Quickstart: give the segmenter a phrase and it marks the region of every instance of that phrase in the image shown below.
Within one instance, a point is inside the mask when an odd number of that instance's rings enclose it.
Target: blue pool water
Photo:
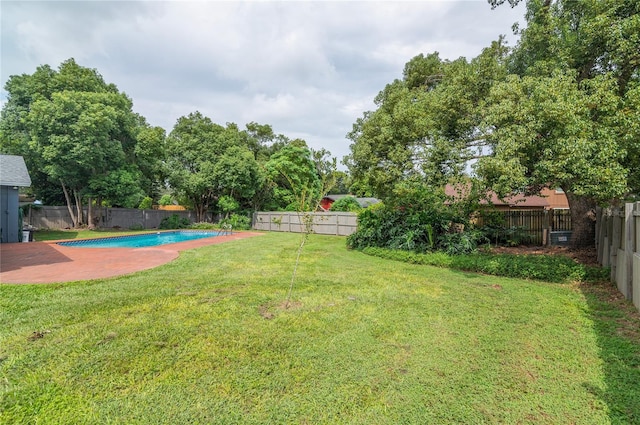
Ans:
[[[169,232],[161,232],[136,235],[121,236],[84,240],[61,242],[57,243],[63,246],[92,248],[109,248],[122,247],[131,248],[148,247],[175,243],[198,239],[218,236],[222,232],[210,231],[173,231]]]

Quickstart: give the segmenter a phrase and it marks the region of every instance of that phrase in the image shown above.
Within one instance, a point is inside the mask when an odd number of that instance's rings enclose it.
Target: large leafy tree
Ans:
[[[402,80],[397,80],[386,86],[375,99],[378,110],[367,112],[354,124],[352,132],[347,135],[353,141],[351,152],[346,161],[358,192],[373,194],[384,199],[392,195],[394,186],[404,181],[421,179],[427,184],[440,186],[451,179],[462,175],[468,161],[478,156],[486,142],[479,130],[482,119],[482,105],[494,81],[504,78],[506,72],[504,62],[507,50],[500,39],[471,62],[463,58],[453,61],[442,60],[437,53],[416,56],[406,64]]]
[[[480,162],[478,171],[501,192],[518,189],[533,192],[542,185],[556,185],[563,188],[569,200],[574,226],[574,246],[594,243],[593,209],[597,203],[619,199],[640,189],[638,174],[640,169],[640,142],[637,129],[640,52],[640,2],[624,0],[587,1],[549,0],[529,0],[527,4],[527,26],[520,34],[520,39],[509,61],[509,70],[516,75],[495,86],[491,94],[486,116],[487,134],[492,147],[492,156]]]
[[[180,117],[168,137],[166,142],[168,182],[178,194],[189,202],[196,212],[198,221],[204,221],[206,213],[213,204],[217,195],[214,170],[215,164],[220,155],[230,146],[230,142],[224,136],[225,128],[198,112],[194,112],[185,117]]]
[[[376,98],[377,110],[365,113],[348,136],[353,142],[347,161],[357,188],[385,198],[399,182],[420,179],[426,184],[439,186],[461,174],[473,159],[479,159],[476,169],[487,185],[506,195],[513,191],[534,193],[545,185],[559,186],[565,190],[570,203],[575,230],[573,244],[581,245],[593,242],[593,209],[598,201],[615,200],[640,189],[640,152],[637,121],[640,54],[640,2],[628,0],[583,1],[557,0],[528,0],[527,5],[527,28],[518,32],[520,39],[514,49],[506,49],[500,39],[471,62],[461,59],[452,62],[440,60],[436,54],[416,57],[406,64],[403,78],[388,85]],[[495,7],[505,0],[490,0]]]
[[[112,84],[107,84],[96,70],[83,67],[71,59],[62,63],[57,71],[46,65],[39,67],[33,75],[11,76],[5,87],[9,94],[7,102],[3,108],[0,124],[2,151],[23,155],[34,176],[34,190],[36,195],[49,192],[52,185],[59,187],[63,193],[75,226],[85,224],[82,209],[86,201],[89,207],[88,224],[93,226],[92,197],[107,193],[116,175],[122,177],[127,173],[137,174],[136,165],[129,160],[136,145],[136,117],[132,110],[132,101]],[[119,195],[125,198],[142,194],[135,178],[129,178]]]
[[[97,195],[108,183],[108,175],[120,169],[124,165],[125,156],[122,144],[113,138],[114,132],[121,123],[123,111],[129,110],[130,106],[121,104],[129,100],[116,93],[67,92],[55,92],[50,99],[41,99],[32,103],[28,119],[32,139],[30,145],[43,161],[43,170],[52,181],[59,181],[64,193],[75,225],[82,225],[82,196],[87,195]],[[76,212],[71,208],[72,204],[76,206]],[[88,213],[89,221],[93,214]]]
[[[492,104],[487,108],[487,122],[494,127],[488,138],[494,146],[492,155],[479,161],[477,168],[479,173],[487,179],[499,193],[506,194],[516,190],[537,194],[542,186],[561,187],[567,196],[572,213],[576,245],[587,245],[593,241],[592,226],[594,201],[605,201],[621,196],[627,189],[628,171],[623,164],[626,153],[621,146],[615,122],[619,99],[615,90],[615,80],[604,78],[585,81],[579,86],[572,75],[555,75],[551,77],[523,77],[513,76],[495,87],[491,95]]]
[[[258,195],[266,180],[264,173],[255,158],[261,144],[257,137],[240,130],[236,124],[230,123],[225,127],[216,123],[199,112],[194,112],[185,117],[180,117],[166,141],[167,165],[167,180],[173,189],[195,209],[198,221],[204,221],[206,213],[218,207],[226,212],[231,199],[238,208],[247,209],[257,206]],[[262,127],[267,133],[270,127]],[[219,205],[221,200],[225,206]]]
[[[266,180],[265,173],[256,160],[253,153],[246,146],[230,146],[218,160],[214,167],[214,176],[217,186],[217,197],[228,196],[236,201],[239,209],[257,209],[258,205],[256,203],[257,199],[256,195],[265,184]]]
[[[265,166],[268,176],[276,185],[276,195],[281,205],[286,205],[287,209],[295,211],[314,211],[322,195],[323,183],[312,155],[312,151],[305,146],[290,144],[273,154]]]
[[[136,127],[136,144],[132,154],[132,159],[140,173],[139,179],[139,183],[145,194],[154,199],[158,199],[165,186],[166,180],[166,169],[165,165],[166,155],[165,147],[166,133],[163,128],[149,125],[144,117],[138,116],[138,124]]]

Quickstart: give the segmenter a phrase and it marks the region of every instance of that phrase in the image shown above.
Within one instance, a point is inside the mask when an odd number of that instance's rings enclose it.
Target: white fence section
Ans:
[[[624,208],[616,209],[597,209],[596,234],[596,244],[598,256],[598,260],[602,265],[611,267],[611,279],[617,286],[620,292],[628,299],[632,301],[638,310],[640,310],[640,202],[627,203]]]
[[[299,233],[304,231],[303,218],[303,214],[311,214],[313,217],[313,232],[317,234],[347,236],[355,232],[357,227],[357,214],[346,212],[307,213],[289,212],[255,212],[253,216],[252,228],[256,230],[291,232]]]
[[[145,229],[149,229],[158,228],[162,219],[176,214],[187,219],[193,223],[196,219],[196,212],[188,211],[154,210],[148,209],[132,209],[99,207],[93,209],[93,215],[97,226],[110,228],[117,227],[128,229],[134,227],[141,227]],[[38,229],[60,229],[71,228],[73,224],[66,206],[43,206],[31,208],[24,218],[24,223],[32,226]],[[87,212],[85,207],[84,213],[86,217]]]

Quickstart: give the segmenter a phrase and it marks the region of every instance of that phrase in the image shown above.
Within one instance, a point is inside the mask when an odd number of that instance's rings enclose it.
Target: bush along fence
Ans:
[[[196,216],[195,212],[189,211],[173,211],[165,210],[110,208],[103,207],[93,209],[96,226],[110,228],[119,227],[125,229],[151,229],[158,228],[162,220],[173,215],[177,215],[192,222],[196,221]],[[73,223],[66,206],[40,206],[38,207],[33,207],[25,214],[24,223],[29,225],[37,229],[63,229],[72,227]],[[212,217],[206,217],[210,222]],[[84,214],[88,213],[85,208]]]
[[[317,234],[347,236],[355,232],[357,227],[357,214],[348,212],[305,213],[291,212],[257,212],[253,214],[252,228],[256,230],[292,232],[299,233],[305,231],[303,220],[303,214],[311,214],[313,217],[313,233]]]
[[[478,218],[477,225],[481,226],[490,222],[495,225],[495,238],[501,243],[513,244],[554,245],[566,245],[570,241],[571,231],[571,218],[569,210],[529,210],[519,211],[495,211],[491,213],[491,218],[481,214]],[[348,236],[355,232],[357,227],[357,214],[348,212],[328,212],[324,213],[311,213],[314,217],[313,233],[322,234]],[[299,212],[257,212],[253,214],[252,228],[258,230],[292,232],[300,232],[303,227]]]
[[[598,208],[596,212],[596,243],[598,259],[601,265],[611,269],[611,281],[616,284],[620,292],[640,310],[640,202],[625,204],[624,208],[610,208],[606,209]]]

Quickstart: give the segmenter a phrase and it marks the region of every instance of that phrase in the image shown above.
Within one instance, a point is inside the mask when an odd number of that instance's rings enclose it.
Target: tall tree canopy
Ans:
[[[305,146],[290,144],[273,154],[265,166],[269,177],[275,184],[275,195],[281,205],[286,205],[286,209],[297,211],[311,211],[315,209],[322,193],[323,185],[322,178],[319,174],[316,162],[314,162],[312,151]]]
[[[166,148],[168,181],[173,189],[194,208],[200,221],[205,220],[205,215],[209,210],[229,211],[229,205],[233,204],[243,210],[259,208],[269,198],[265,193],[268,186],[266,173],[256,158],[266,161],[272,140],[280,138],[273,134],[270,126],[251,123],[247,126],[247,130],[240,130],[236,124],[228,123],[225,127],[214,122],[199,112],[194,112],[185,117],[179,118],[167,140]]]
[[[492,149],[492,156],[479,161],[478,173],[503,194],[509,190],[523,190],[532,192],[544,185],[562,186],[568,198],[574,225],[574,245],[592,244],[594,239],[593,210],[597,202],[610,202],[640,190],[638,183],[640,170],[640,140],[637,136],[638,94],[640,55],[640,2],[625,0],[583,1],[558,0],[529,0],[527,4],[527,27],[520,32],[520,39],[509,59],[509,71],[515,75],[493,86],[486,110],[485,130]]]
[[[569,200],[574,224],[574,245],[593,243],[592,210],[596,203],[619,199],[628,193],[640,191],[640,140],[638,133],[640,42],[640,3],[634,0],[575,1],[569,0],[528,0],[525,29],[518,31],[519,41],[513,49],[507,49],[500,38],[470,62],[463,58],[452,61],[442,60],[437,53],[413,58],[406,65],[402,79],[389,84],[376,98],[377,110],[364,113],[348,136],[353,142],[347,162],[358,190],[385,198],[392,194],[394,185],[409,180],[440,186],[466,171],[471,160],[477,160],[475,170],[488,186],[505,195],[515,192],[535,193],[545,185],[563,188]],[[489,0],[495,8],[505,0]],[[508,0],[513,5],[519,0]]]
[[[347,135],[353,142],[347,163],[356,187],[363,193],[369,192],[384,199],[391,195],[395,185],[405,180],[423,179],[425,184],[442,185],[450,179],[461,175],[465,170],[466,162],[478,156],[486,142],[479,130],[482,119],[482,105],[494,81],[503,79],[506,74],[504,61],[507,51],[501,39],[471,61],[461,58],[454,61],[441,60],[438,53],[416,56],[405,65],[403,80],[397,80],[385,87],[375,99],[378,110],[367,112],[354,124],[352,132]]]
[[[137,136],[141,133],[139,117],[132,112],[132,101],[112,84],[107,84],[96,70],[80,66],[72,58],[61,64],[57,71],[46,65],[40,67],[31,75],[11,76],[5,87],[9,95],[0,119],[0,147],[3,152],[23,155],[34,176],[33,189],[36,195],[48,194],[52,184],[61,188],[75,226],[85,224],[82,209],[85,201],[89,208],[88,225],[93,226],[92,199],[98,197],[112,204],[127,206],[136,205],[145,194],[139,183],[142,174],[136,163]]]

